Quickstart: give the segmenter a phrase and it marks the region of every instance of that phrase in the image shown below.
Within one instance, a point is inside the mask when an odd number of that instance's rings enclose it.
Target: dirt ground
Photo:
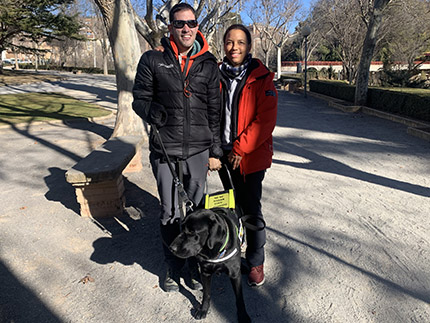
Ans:
[[[266,268],[266,283],[257,289],[244,286],[245,302],[253,322],[428,322],[430,315],[430,216],[430,143],[406,134],[405,126],[362,114],[348,114],[330,108],[323,102],[312,98],[304,99],[302,95],[281,92],[277,126],[274,133],[275,153],[272,168],[267,172],[264,184],[263,209],[267,223]],[[188,289],[186,278],[180,292],[167,294],[159,287],[164,271],[158,227],[158,204],[156,188],[148,162],[146,148],[143,152],[144,170],[128,176],[126,183],[127,211],[123,218],[97,222],[80,217],[72,187],[64,179],[65,172],[110,135],[114,119],[95,123],[79,123],[40,125],[0,130],[2,149],[0,158],[0,322],[193,322],[192,309],[201,299],[201,293]],[[211,311],[205,322],[236,322],[233,291],[227,278],[222,275],[213,278]],[[211,189],[219,187],[219,181],[215,173],[209,177]]]

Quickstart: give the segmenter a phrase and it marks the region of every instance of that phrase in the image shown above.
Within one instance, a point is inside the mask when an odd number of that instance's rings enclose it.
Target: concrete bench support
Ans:
[[[127,172],[140,171],[142,167],[141,158],[141,147],[143,143],[143,137],[137,136],[123,136],[112,138],[96,149],[66,172],[66,178],[67,182],[71,183],[75,189],[77,200],[80,205],[80,212],[81,216],[86,217],[90,216],[96,218],[118,216],[122,214],[125,205],[123,172]]]
[[[298,80],[292,79],[285,79],[284,81],[283,79],[282,85],[283,89],[290,92],[296,92],[298,88]]]

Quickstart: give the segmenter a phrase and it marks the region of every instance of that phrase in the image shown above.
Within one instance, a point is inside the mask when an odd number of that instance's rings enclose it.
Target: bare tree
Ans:
[[[342,60],[343,65],[344,75],[351,84],[355,78],[357,65],[362,48],[365,35],[363,31],[365,27],[363,20],[361,18],[361,11],[358,0],[317,0],[312,11],[313,22],[311,28],[316,35],[322,39],[334,49]]]
[[[206,0],[206,5],[200,16],[204,16],[199,26],[200,31],[204,34],[208,42],[211,46],[212,53],[220,60],[223,55],[223,46],[222,37],[226,28],[233,23],[237,23],[241,22],[239,13],[242,9],[243,4],[243,0]]]
[[[75,0],[80,12],[80,19],[88,38],[86,42],[86,50],[87,62],[83,65],[87,67],[91,66],[96,67],[98,66],[96,65],[103,66],[104,75],[108,75],[108,62],[112,60],[110,45],[106,29],[104,25],[103,18],[99,9],[93,0]]]
[[[388,8],[387,21],[389,18],[389,26],[384,37],[384,42],[389,54],[391,61],[406,62],[409,70],[416,68],[414,60],[430,49],[430,1],[416,0],[409,0],[407,1],[396,1]]]
[[[140,117],[135,114],[132,110],[132,90],[137,64],[140,57],[140,51],[137,31],[134,27],[135,17],[134,11],[129,0],[94,0],[102,13],[104,24],[106,28],[113,54],[116,73],[116,78],[118,98],[118,108],[116,121],[113,136],[132,134],[142,135],[144,131],[143,123]]]
[[[282,47],[290,40],[291,36],[289,29],[300,8],[300,2],[297,0],[262,0],[260,1],[255,1],[250,8],[249,15],[253,22],[253,28],[255,28],[260,47],[263,53],[266,66],[269,65],[270,52],[275,48],[277,49],[278,65],[278,78],[280,75],[280,60]]]
[[[365,105],[367,100],[367,93],[370,67],[376,44],[379,38],[379,31],[382,25],[382,19],[384,14],[384,10],[391,1],[392,0],[371,0],[365,1],[361,0],[357,0],[360,4],[363,20],[367,28],[366,35],[363,44],[357,75],[355,94],[355,105]]]

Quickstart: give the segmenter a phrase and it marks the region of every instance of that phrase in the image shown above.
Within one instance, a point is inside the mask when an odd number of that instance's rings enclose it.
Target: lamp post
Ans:
[[[307,45],[308,41],[307,37],[310,35],[311,31],[310,27],[307,25],[306,25],[302,28],[301,33],[305,39],[305,59],[304,57],[305,66],[304,71],[305,69],[304,84],[304,97],[307,98]]]

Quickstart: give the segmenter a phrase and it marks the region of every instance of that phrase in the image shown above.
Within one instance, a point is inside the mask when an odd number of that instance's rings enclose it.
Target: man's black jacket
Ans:
[[[144,53],[139,62],[133,90],[134,101],[132,109],[147,122],[152,100],[153,101],[164,106],[168,114],[167,123],[159,129],[163,142],[170,157],[185,159],[209,148],[211,157],[221,158],[222,154],[220,146],[220,106],[219,99],[220,93],[219,72],[215,57],[207,51],[203,51],[193,56],[194,60],[187,75],[183,74],[169,41],[166,37],[162,42],[165,49],[164,52],[150,51]],[[150,150],[162,153],[161,149],[151,130],[150,139]],[[197,38],[202,42],[202,37]]]

